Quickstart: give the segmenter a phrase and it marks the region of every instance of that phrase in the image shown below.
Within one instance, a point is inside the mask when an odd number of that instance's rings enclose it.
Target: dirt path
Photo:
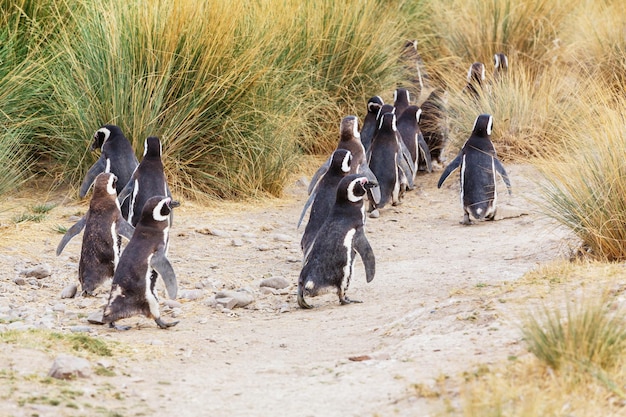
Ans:
[[[0,364],[7,362],[18,376],[13,392],[1,395],[9,415],[54,415],[257,416],[401,416],[432,415],[450,406],[428,394],[445,377],[454,377],[482,363],[493,363],[524,352],[515,321],[523,304],[515,300],[519,293],[499,290],[539,264],[568,254],[569,234],[536,212],[525,199],[535,191],[525,176],[533,171],[527,166],[509,166],[514,195],[500,192],[498,221],[466,227],[458,223],[462,218],[456,177],[449,179],[441,190],[436,189],[437,173],[418,177],[418,189],[407,194],[404,205],[382,209],[380,219],[369,219],[365,229],[377,259],[376,279],[366,285],[360,261],[349,294],[364,303],[341,307],[333,293],[309,300],[317,307],[307,312],[297,307],[295,292],[300,266],[299,231],[294,228],[307,193],[303,185],[296,185],[283,200],[257,205],[223,204],[208,208],[185,202],[176,212],[170,254],[182,292],[196,300],[180,299],[182,306],[164,309],[167,322],[174,314],[181,324],[164,332],[142,317],[125,321],[135,327],[126,333],[93,326],[90,334],[128,347],[126,353],[105,359],[105,364],[115,375],[94,375],[86,380],[70,382],[71,388],[83,390],[75,402],[76,408],[22,401],[32,390],[46,392],[45,386],[27,375],[45,376],[56,349],[33,349],[4,344]],[[10,237],[0,245],[0,308],[28,302],[35,321],[53,306],[64,303],[64,313],[53,315],[52,329],[67,331],[72,325],[86,325],[85,315],[100,308],[107,296],[104,289],[98,298],[61,300],[58,293],[75,279],[80,240],[75,238],[58,259],[53,253],[61,236],[51,229],[56,224],[71,224],[65,217],[87,207],[70,202],[51,211],[46,222],[13,224],[9,220],[26,200],[9,199],[0,211],[1,232]],[[210,305],[216,290],[249,288],[256,300],[246,308],[223,312]],[[54,270],[45,287],[17,286],[12,281],[22,268],[47,262]],[[258,288],[261,278],[280,275],[293,283],[287,290],[265,295]]]

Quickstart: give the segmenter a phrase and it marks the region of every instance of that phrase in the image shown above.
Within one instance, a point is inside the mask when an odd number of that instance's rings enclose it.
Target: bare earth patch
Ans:
[[[526,353],[518,328],[519,312],[525,310],[525,289],[511,284],[541,263],[568,256],[574,241],[570,234],[537,212],[526,199],[536,194],[530,166],[507,166],[514,193],[509,197],[500,181],[498,220],[463,227],[457,180],[449,179],[440,191],[435,187],[440,172],[421,175],[401,206],[384,208],[379,219],[367,219],[366,233],[377,257],[377,277],[367,285],[360,260],[348,295],[364,303],[341,306],[333,293],[308,300],[317,308],[307,311],[298,308],[296,300],[297,280],[301,265],[299,242],[304,225],[297,231],[295,226],[306,197],[306,186],[295,183],[284,199],[252,204],[227,203],[204,206],[185,201],[176,209],[169,257],[179,278],[180,305],[161,302],[165,321],[180,320],[178,327],[160,330],[153,321],[139,317],[123,321],[134,328],[123,333],[87,323],[86,316],[102,308],[106,300],[109,283],[93,298],[60,299],[60,293],[67,285],[77,282],[77,265],[82,235],[72,240],[58,258],[54,252],[62,235],[53,229],[58,225],[71,226],[70,215],[86,212],[87,203],[67,200],[49,212],[44,221],[15,224],[12,220],[43,200],[35,195],[5,199],[0,206],[0,320],[0,332],[34,326],[65,334],[87,325],[91,335],[114,345],[114,356],[102,358],[71,350],[110,372],[95,372],[87,379],[65,382],[49,381],[45,377],[60,348],[3,343],[0,355],[1,415],[38,415],[263,416],[406,416],[459,413],[458,386],[449,382],[483,364],[492,364]],[[247,290],[256,300],[246,307],[223,310],[214,303],[215,294],[221,290]],[[21,270],[45,263],[52,268],[52,276],[18,285],[14,281]],[[284,290],[261,290],[259,281],[270,276],[284,277],[292,284]],[[42,396],[63,398],[61,402],[41,400]],[[61,202],[54,195],[46,199]],[[442,389],[448,400],[441,400]]]

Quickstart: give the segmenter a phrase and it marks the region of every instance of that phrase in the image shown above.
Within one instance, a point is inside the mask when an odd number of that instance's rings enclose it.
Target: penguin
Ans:
[[[368,100],[367,105],[367,114],[364,119],[360,134],[362,143],[366,152],[369,148],[373,137],[377,127],[377,119],[378,113],[380,109],[384,104],[383,99],[379,96],[374,96]]]
[[[337,149],[332,153],[330,166],[327,171],[319,181],[306,203],[302,212],[298,226],[309,206],[311,206],[311,208],[308,222],[301,240],[301,248],[305,254],[318,231],[330,212],[335,202],[338,185],[342,178],[350,173],[352,161],[352,156],[351,152],[345,149]]]
[[[420,107],[422,111],[419,121],[419,126],[429,149],[432,160],[442,165],[446,161],[443,152],[449,141],[448,116],[446,101],[446,92],[441,88],[435,88],[421,105]]]
[[[370,202],[370,217],[378,217],[378,208],[382,208],[390,201],[394,206],[400,204],[403,196],[408,186],[408,182],[405,172],[399,164],[399,160],[402,159],[401,154],[400,142],[403,142],[399,137],[396,125],[396,115],[392,112],[388,112],[381,116],[380,120],[380,124],[371,146],[368,161],[370,168],[376,177],[380,188],[381,198],[379,203]]]
[[[172,209],[172,201],[170,197],[160,196],[154,196],[149,199],[144,206],[132,237],[121,256],[115,272],[107,305],[105,305],[102,323],[109,323],[110,327],[119,330],[128,330],[131,326],[119,326],[114,323],[118,320],[131,317],[138,314],[154,319],[158,326],[164,329],[178,324],[178,322],[166,323],[160,317],[157,293],[155,288],[157,275],[153,270],[157,272],[164,281],[168,295],[171,299],[175,299],[177,295],[177,283],[175,273],[172,266],[167,258],[167,245],[169,230],[169,220]]]
[[[475,121],[472,133],[457,156],[445,169],[438,182],[439,189],[451,172],[460,167],[460,186],[461,200],[464,212],[464,218],[461,223],[465,225],[471,225],[470,214],[477,220],[495,220],[497,196],[496,189],[496,172],[502,177],[507,187],[509,194],[511,194],[511,185],[506,171],[501,163],[497,158],[495,149],[490,138],[493,126],[493,117],[488,114],[480,114]]]
[[[477,101],[482,93],[483,83],[485,79],[485,65],[480,62],[474,62],[470,67],[468,71],[467,78],[467,83],[463,91],[464,93],[469,95],[473,99]]]
[[[161,159],[162,151],[162,146],[160,140],[156,137],[148,137],[145,142],[144,147],[144,152],[142,160],[123,189],[119,194],[118,198],[121,204],[129,197],[130,203],[128,220],[134,227],[142,214],[142,209],[149,198],[156,196],[166,196],[171,197],[165,176],[163,164]]]
[[[377,183],[376,177],[369,168],[366,152],[361,140],[358,128],[358,118],[353,115],[348,115],[343,118],[340,123],[340,139],[335,150],[342,149],[349,150],[352,155],[352,162],[350,166],[350,174],[360,173],[366,176],[371,183]],[[325,174],[329,167],[332,159],[330,157],[317,171],[312,178],[308,190],[310,196],[321,177]],[[368,189],[368,194],[371,194],[371,199],[376,202],[380,201],[380,190],[375,187]]]
[[[418,40],[407,40],[404,45],[401,55],[401,58],[409,75],[413,92],[415,97],[419,98],[422,92],[426,88],[425,84],[429,77],[425,70],[424,63],[418,51]]]
[[[425,141],[419,126],[419,122],[422,111],[417,105],[412,105],[407,108],[397,120],[397,127],[399,134],[411,155],[412,169],[415,175],[419,168],[419,164],[420,160],[424,161],[425,165],[424,169],[428,172],[432,172],[431,154],[427,144]]]
[[[80,198],[84,198],[98,175],[103,172],[112,172],[117,178],[117,186],[116,190],[118,195],[130,179],[132,175],[139,163],[131,144],[124,135],[119,127],[114,125],[104,125],[93,134],[93,141],[89,151],[101,150],[101,154],[99,158],[88,171],[81,185],[79,192]],[[122,215],[128,220],[129,203],[121,204]]]
[[[375,273],[375,256],[365,234],[364,228],[365,222],[364,197],[368,188],[372,186],[364,175],[355,174],[344,177],[339,183],[336,193],[336,199],[331,211],[326,220],[321,227],[305,256],[302,269],[299,276],[297,300],[300,307],[306,309],[313,308],[305,300],[305,296],[317,296],[321,290],[330,287],[335,287],[341,304],[347,304],[361,301],[349,299],[346,295],[352,276],[355,258],[355,253],[359,254],[365,267],[366,279],[368,283],[373,280]]]
[[[495,53],[494,56],[494,70],[493,77],[495,81],[499,81],[507,75],[508,71],[508,60],[507,56],[503,53]]]
[[[120,257],[120,235],[130,240],[135,229],[123,218],[117,198],[116,185],[117,177],[110,173],[100,173],[95,179],[93,192],[87,213],[65,233],[56,250],[56,256],[60,255],[67,243],[84,229],[78,273],[83,295],[92,295],[96,288],[102,284],[107,278],[112,278]]]
[[[404,88],[397,88],[394,92],[394,105],[396,117],[399,119],[406,108],[411,105],[410,100],[410,95],[408,90]]]
[[[415,185],[414,180],[416,172],[413,170],[413,166],[411,154],[404,141],[400,138],[399,133],[396,133],[400,149],[397,159],[397,163],[400,167],[404,175],[407,190],[413,190]],[[397,117],[396,108],[392,105],[388,104],[384,104],[379,111],[377,118],[377,129],[374,135],[373,142],[380,128],[382,116],[387,113],[393,113]],[[370,157],[371,151],[368,154],[368,162]]]

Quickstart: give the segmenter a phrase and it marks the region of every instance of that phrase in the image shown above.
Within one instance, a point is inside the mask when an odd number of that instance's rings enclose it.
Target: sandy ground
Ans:
[[[184,200],[176,212],[169,257],[177,274],[181,296],[179,308],[162,307],[165,321],[181,320],[175,328],[159,330],[153,321],[139,317],[123,321],[134,327],[126,333],[87,323],[85,316],[102,307],[108,295],[104,287],[95,298],[60,299],[62,289],[76,280],[81,238],[73,239],[59,258],[53,253],[61,237],[54,225],[71,226],[70,215],[84,212],[88,204],[67,199],[48,213],[46,221],[15,224],[12,219],[43,198],[7,198],[0,207],[0,230],[4,238],[0,245],[0,309],[27,308],[26,322],[38,323],[40,316],[53,317],[51,330],[67,333],[75,325],[90,326],[90,335],[120,345],[115,355],[99,360],[111,373],[57,385],[44,378],[60,348],[3,343],[0,355],[1,415],[28,416],[32,415],[269,416],[429,416],[461,413],[457,377],[484,364],[494,364],[526,353],[517,325],[524,303],[524,289],[510,284],[538,265],[568,255],[575,242],[567,232],[537,212],[527,199],[535,193],[530,166],[507,166],[514,193],[508,197],[500,181],[498,221],[465,226],[458,224],[462,217],[456,172],[439,191],[435,186],[440,172],[418,176],[417,189],[407,194],[403,206],[383,208],[379,219],[368,219],[365,230],[377,258],[376,278],[367,285],[360,260],[348,294],[364,303],[341,306],[333,293],[308,300],[317,308],[305,311],[298,308],[295,295],[301,263],[299,240],[305,226],[295,227],[306,196],[306,184],[295,180],[283,199],[251,204],[226,203],[203,206]],[[248,289],[256,300],[247,307],[223,311],[211,305],[216,292],[223,289]],[[50,265],[54,274],[36,284],[17,285],[12,281],[23,269],[43,263]],[[259,289],[261,279],[277,275],[289,279],[291,286],[267,295]],[[65,389],[75,393],[71,404],[51,404],[31,398],[42,394],[55,395]],[[46,195],[46,199],[58,203],[60,196]]]

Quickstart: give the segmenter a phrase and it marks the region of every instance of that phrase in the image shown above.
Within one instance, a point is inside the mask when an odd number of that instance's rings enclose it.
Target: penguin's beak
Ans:
[[[375,182],[370,182],[368,181],[364,183],[363,186],[366,190],[369,189],[371,189],[376,187],[379,185]]]
[[[180,206],[180,202],[175,200],[171,200],[170,202],[170,206],[171,208],[175,208]]]

